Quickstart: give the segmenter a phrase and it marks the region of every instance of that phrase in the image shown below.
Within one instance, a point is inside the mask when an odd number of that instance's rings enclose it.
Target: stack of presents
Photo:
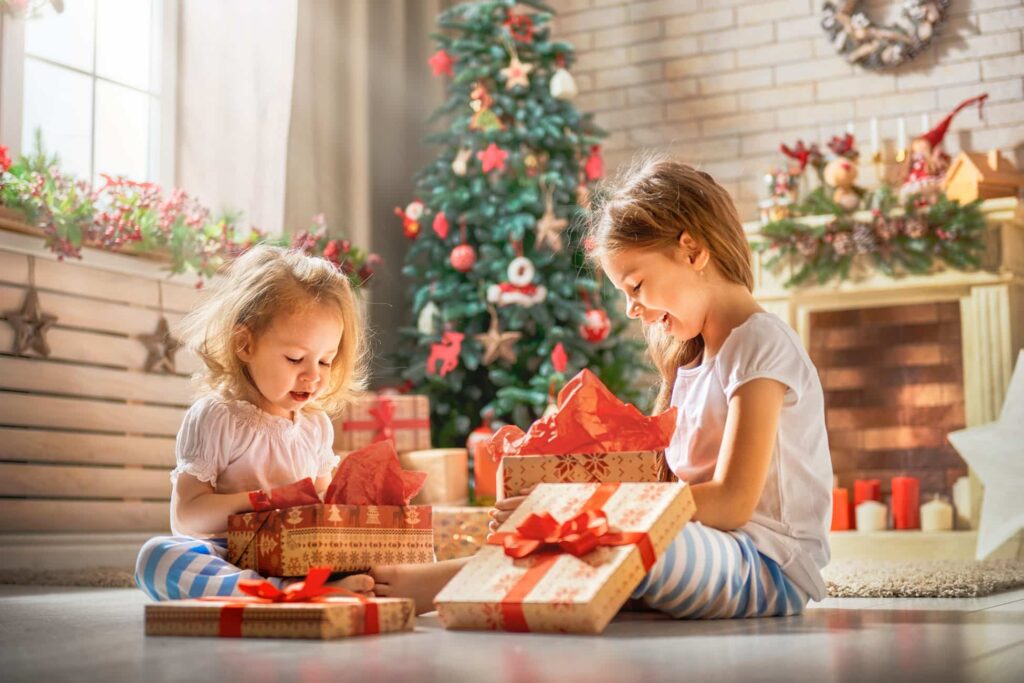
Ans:
[[[615,398],[590,372],[584,370],[560,391],[557,411],[533,424],[526,432],[508,425],[477,445],[473,457],[496,463],[494,485],[498,499],[534,489],[496,533],[488,535],[488,507],[468,507],[468,473],[466,449],[430,449],[429,404],[425,396],[377,395],[356,403],[336,424],[336,449],[344,456],[322,500],[310,483],[298,482],[261,509],[229,518],[229,557],[266,576],[305,578],[281,591],[266,582],[242,582],[243,597],[171,601],[146,606],[146,629],[150,635],[210,635],[254,637],[330,638],[413,629],[414,601],[400,598],[365,598],[323,584],[334,573],[366,571],[372,566],[470,558],[434,601],[446,628],[546,632],[600,633],[695,511],[691,492],[668,472],[663,454],[675,426],[675,409],[651,418]]]

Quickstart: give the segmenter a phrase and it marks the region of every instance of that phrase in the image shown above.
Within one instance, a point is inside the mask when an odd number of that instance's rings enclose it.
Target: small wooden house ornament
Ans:
[[[948,198],[964,204],[975,200],[1009,196],[1017,196],[1024,186],[1024,174],[1020,171],[995,148],[986,153],[960,152],[952,163],[942,182],[942,188]]]

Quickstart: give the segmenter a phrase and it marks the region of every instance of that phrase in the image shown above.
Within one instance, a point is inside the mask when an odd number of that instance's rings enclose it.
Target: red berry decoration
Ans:
[[[611,329],[611,323],[608,314],[602,309],[594,308],[587,311],[585,315],[585,322],[580,328],[581,335],[589,342],[594,343],[598,343],[604,340],[609,336]]]
[[[453,268],[458,271],[464,273],[468,272],[474,267],[476,260],[476,253],[472,246],[465,244],[455,246],[450,255],[450,262]]]

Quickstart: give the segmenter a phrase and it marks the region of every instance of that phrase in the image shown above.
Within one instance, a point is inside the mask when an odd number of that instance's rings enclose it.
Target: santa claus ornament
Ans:
[[[511,305],[517,305],[529,307],[542,302],[546,299],[547,291],[545,285],[534,285],[533,281],[536,271],[532,262],[524,256],[518,256],[509,263],[507,271],[508,280],[499,284],[491,285],[487,291],[487,301],[500,307]]]
[[[418,200],[414,200],[407,205],[404,210],[399,207],[394,208],[394,213],[402,219],[402,224],[403,234],[410,239],[414,239],[419,235],[421,228],[420,219],[422,218],[424,210],[424,204]]]
[[[933,203],[941,192],[941,182],[950,164],[950,157],[942,150],[942,141],[955,115],[973,103],[978,103],[979,117],[983,114],[982,107],[989,94],[985,93],[962,102],[932,129],[914,139],[911,144],[910,153],[905,171],[905,179],[900,190],[900,201],[906,201],[911,195],[919,195],[921,204]]]

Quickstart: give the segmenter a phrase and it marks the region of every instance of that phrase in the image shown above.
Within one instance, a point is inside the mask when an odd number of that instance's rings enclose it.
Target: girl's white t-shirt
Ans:
[[[279,487],[307,477],[315,478],[330,475],[339,460],[332,450],[334,434],[330,419],[321,411],[295,411],[292,419],[272,415],[247,401],[223,399],[217,396],[206,396],[195,402],[187,411],[176,439],[176,466],[170,475],[173,483],[180,473],[188,473],[211,485],[218,494],[234,493]],[[175,516],[172,509],[171,528],[175,535],[206,537],[224,534],[197,534],[185,528]]]
[[[832,467],[825,423],[823,391],[815,368],[796,333],[776,315],[758,311],[732,331],[716,355],[694,368],[680,368],[672,392],[671,405],[678,408],[677,428],[666,454],[668,465],[680,479],[694,485],[713,478],[724,432],[729,402],[740,386],[757,378],[771,378],[787,387],[765,486],[752,517],[740,530],[750,535],[759,551],[777,562],[785,574],[814,599],[821,600],[827,591],[820,572],[830,559],[828,533],[831,522]]]

